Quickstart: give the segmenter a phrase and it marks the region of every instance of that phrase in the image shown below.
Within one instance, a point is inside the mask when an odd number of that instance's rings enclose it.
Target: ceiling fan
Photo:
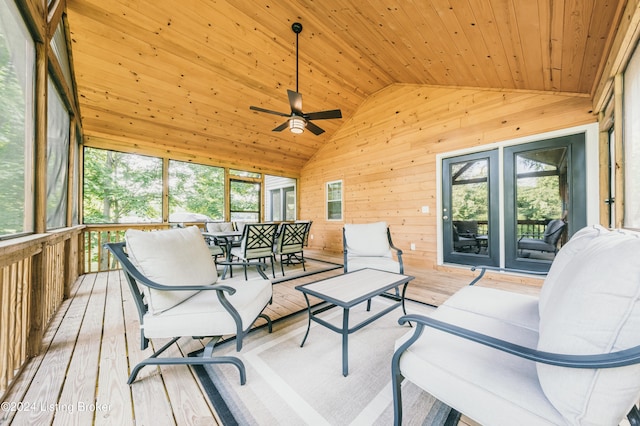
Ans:
[[[311,121],[316,120],[342,118],[341,112],[339,109],[307,113],[303,113],[302,108],[302,96],[298,91],[298,36],[302,29],[302,24],[296,22],[292,24],[292,29],[296,36],[296,91],[287,90],[291,113],[288,114],[255,106],[250,106],[251,110],[272,114],[288,118],[289,119],[272,130],[278,132],[283,130],[288,127],[292,133],[299,134],[304,132],[305,127],[310,130],[313,134],[318,135],[325,131]]]

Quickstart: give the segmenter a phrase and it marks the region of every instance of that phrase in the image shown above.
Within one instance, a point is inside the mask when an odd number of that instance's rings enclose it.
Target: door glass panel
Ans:
[[[569,197],[569,189],[567,175],[567,146],[558,148],[544,149],[522,152],[515,154],[516,170],[516,206],[517,212],[516,243],[517,257],[542,260],[552,261],[563,236],[564,224],[557,220],[563,220]]]
[[[497,213],[498,192],[497,166],[498,162],[497,150],[446,159],[443,162],[443,209],[442,215],[443,243],[443,257],[445,262],[473,265],[497,265],[499,261],[498,239],[499,235],[499,217]],[[492,209],[496,214],[491,215]]]
[[[451,169],[452,203],[451,207],[452,223],[452,246],[454,251],[478,253],[487,249],[488,221],[488,159],[481,159],[452,164]]]

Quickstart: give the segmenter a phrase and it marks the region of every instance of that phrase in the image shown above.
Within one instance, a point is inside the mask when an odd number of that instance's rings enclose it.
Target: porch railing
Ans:
[[[71,286],[77,279],[81,271],[78,261],[80,227],[76,227],[0,242],[0,400],[2,398],[30,357],[40,352],[44,332],[65,298],[69,295]]]

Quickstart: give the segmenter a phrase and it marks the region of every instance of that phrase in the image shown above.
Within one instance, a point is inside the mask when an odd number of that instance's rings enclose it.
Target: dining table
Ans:
[[[202,232],[202,236],[212,239],[216,245],[222,246],[225,253],[225,261],[220,263],[224,264],[224,267],[221,279],[225,279],[227,273],[229,270],[232,277],[231,262],[232,262],[231,255],[231,251],[234,242],[238,242],[242,235],[242,231],[217,231],[215,232]]]

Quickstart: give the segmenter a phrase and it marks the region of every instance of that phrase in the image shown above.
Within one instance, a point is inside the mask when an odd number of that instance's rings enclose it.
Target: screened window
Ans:
[[[624,182],[625,186],[624,193],[624,226],[631,228],[640,228],[640,121],[637,117],[640,117],[640,50],[636,49],[627,67],[624,77],[624,161]]]
[[[250,222],[260,222],[260,205],[261,183],[256,182],[232,179],[230,182],[230,215],[231,221]]]
[[[21,17],[12,0],[0,0],[0,206],[0,237],[24,233],[33,231],[33,172],[34,116],[33,112],[35,51],[34,44]]]
[[[52,229],[66,226],[67,199],[68,189],[69,133],[70,123],[69,115],[60,95],[54,86],[51,79],[49,79],[48,95],[47,162],[47,228]]]
[[[205,220],[224,220],[224,172],[223,168],[171,160],[169,164],[169,222],[185,222]]]
[[[342,220],[343,214],[343,195],[342,181],[341,180],[337,181],[327,182],[326,187],[326,204],[327,220]]]
[[[84,148],[84,223],[135,223],[162,222],[162,159],[91,148]]]

